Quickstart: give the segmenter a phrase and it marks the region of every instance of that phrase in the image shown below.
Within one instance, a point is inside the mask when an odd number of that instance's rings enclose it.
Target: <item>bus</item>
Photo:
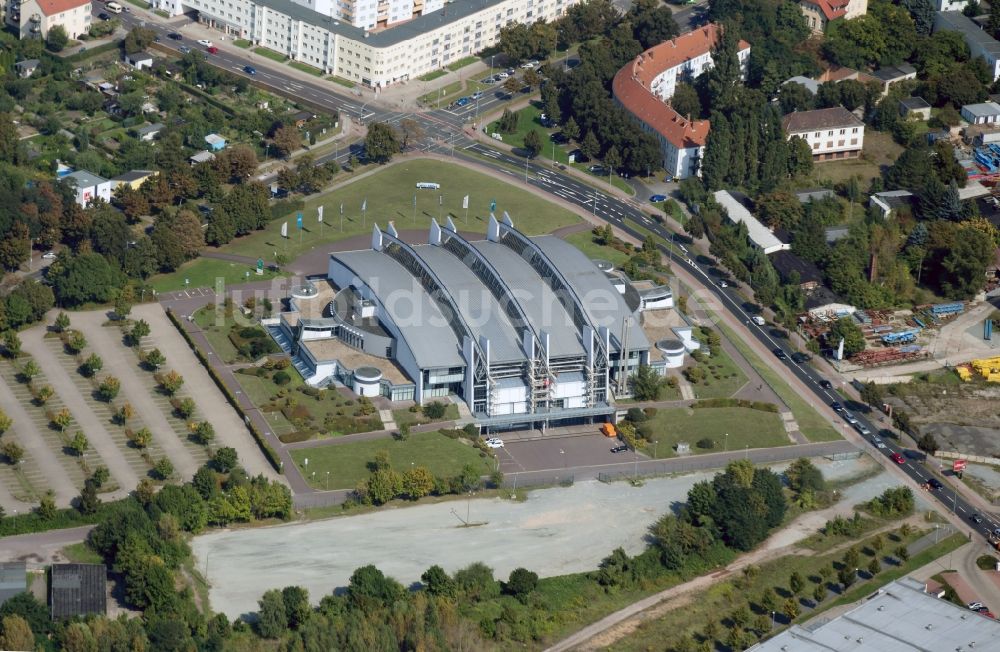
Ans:
[[[431,189],[435,190],[440,189],[440,184],[433,182],[416,182],[416,189]]]

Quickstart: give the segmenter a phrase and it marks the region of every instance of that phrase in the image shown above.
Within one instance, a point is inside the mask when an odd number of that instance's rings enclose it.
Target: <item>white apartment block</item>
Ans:
[[[200,21],[233,37],[247,40],[324,71],[370,87],[379,88],[412,79],[496,44],[501,27],[514,22],[531,23],[541,19],[553,21],[579,0],[457,0],[434,12],[426,8],[444,0],[434,0],[424,5],[424,14],[395,27],[372,32],[290,0],[150,0],[152,6],[174,14],[196,10]],[[311,0],[315,3],[342,4],[334,0]]]
[[[862,151],[865,124],[853,114],[841,106],[818,110],[794,112],[785,116],[782,121],[782,126],[788,137],[798,136],[806,141],[812,151],[814,162],[858,157]]]
[[[61,25],[72,40],[88,32],[91,25],[91,0],[9,0],[5,8],[5,18],[6,24],[17,30],[19,38],[45,38],[49,30],[57,25]]]

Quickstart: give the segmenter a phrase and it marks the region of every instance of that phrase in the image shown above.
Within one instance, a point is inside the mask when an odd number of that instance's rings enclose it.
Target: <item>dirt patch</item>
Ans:
[[[693,594],[684,594],[668,600],[652,608],[609,629],[594,637],[576,649],[582,652],[588,652],[606,649],[619,640],[631,634],[642,626],[644,622],[657,618],[671,611],[687,606],[694,598]]]

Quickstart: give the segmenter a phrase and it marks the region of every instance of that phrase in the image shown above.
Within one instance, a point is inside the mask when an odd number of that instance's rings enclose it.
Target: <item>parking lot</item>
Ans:
[[[596,432],[592,434],[552,437],[519,441],[504,438],[505,446],[497,452],[501,463],[499,469],[505,473],[518,473],[527,471],[560,470],[580,466],[591,466],[627,462],[634,459],[632,451],[611,453],[610,449],[621,444],[621,440],[606,437]],[[639,459],[646,459],[646,455],[640,455]]]

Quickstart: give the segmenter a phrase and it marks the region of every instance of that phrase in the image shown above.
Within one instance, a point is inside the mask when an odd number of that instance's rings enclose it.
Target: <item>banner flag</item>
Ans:
[[[287,221],[282,224],[281,231],[281,236],[287,238],[287,228],[288,224]]]
[[[463,203],[462,208],[464,209],[468,209],[469,205],[469,195],[465,195],[463,199]]]

